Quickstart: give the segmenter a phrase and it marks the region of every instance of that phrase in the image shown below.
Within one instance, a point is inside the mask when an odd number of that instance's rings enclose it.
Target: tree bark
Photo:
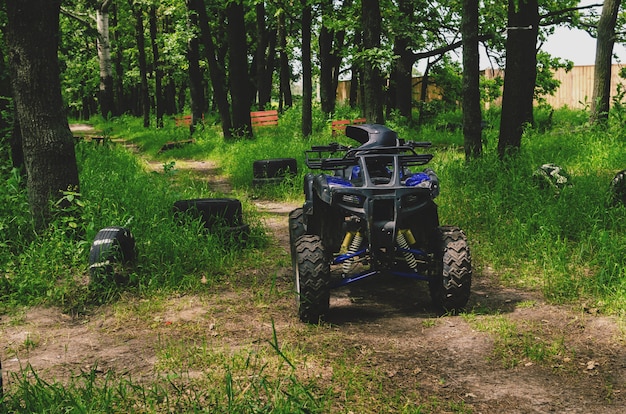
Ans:
[[[363,72],[364,76],[363,81],[364,92],[362,102],[364,109],[364,114],[369,123],[384,124],[383,107],[383,78],[378,64],[370,59],[365,59]],[[363,47],[364,51],[379,49],[381,44],[380,38],[381,34],[381,17],[379,0],[362,0],[362,17],[363,39]]]
[[[114,109],[115,111],[113,115],[117,116],[127,111],[129,108],[123,86],[124,72],[122,64],[123,51],[119,43],[120,35],[113,31],[113,45],[117,45],[114,49],[113,65],[115,70],[114,87],[114,94],[116,102]],[[111,19],[114,27],[117,27],[119,22],[118,15],[118,7],[114,4],[112,7]]]
[[[301,20],[302,32],[302,82],[303,86],[302,99],[302,133],[304,137],[310,136],[312,132],[312,73],[311,50],[311,42],[312,10],[307,0],[300,0],[303,7]]]
[[[219,60],[216,54],[216,47],[213,38],[205,5],[202,0],[187,0],[188,10],[197,13],[198,19],[198,23],[201,33],[205,54],[208,64],[211,81],[213,88],[214,98],[220,117],[223,135],[226,140],[232,138],[232,126],[228,96],[228,83],[225,69],[222,63],[223,59]]]
[[[60,200],[63,191],[79,191],[79,180],[74,147],[74,140],[68,124],[61,95],[58,57],[60,0],[24,0],[6,2],[7,19],[7,42],[14,100],[17,116],[21,131],[26,170],[28,175],[27,185],[30,205],[36,229],[42,229],[48,224],[50,217],[50,202]]]
[[[140,4],[134,4],[132,0],[128,0],[135,19],[135,32],[138,56],[138,63],[140,74],[140,98],[141,110],[143,117],[143,126],[147,129],[150,125],[150,110],[149,93],[147,77],[147,65],[145,49],[144,27],[143,20],[143,12]]]
[[[509,0],[508,7],[508,21],[506,47],[506,61],[500,130],[498,146],[498,154],[502,158],[511,151],[515,151],[520,148],[524,125],[533,123],[533,101],[536,78],[536,46],[538,31],[539,16],[537,0],[520,1],[516,0]]]
[[[271,102],[271,92],[273,69],[275,60],[274,56],[276,48],[276,34],[275,30],[269,31],[266,26],[266,15],[264,2],[260,2],[256,4],[256,23],[257,27],[256,60],[256,83],[258,110],[264,110]]]
[[[245,137],[252,137],[251,119],[250,118],[251,87],[248,74],[247,49],[245,20],[244,22],[245,11],[241,0],[230,2],[227,7],[229,60],[230,88],[231,93],[233,128],[235,135]]]
[[[415,62],[415,58],[410,47],[410,40],[407,32],[402,32],[397,35],[394,42],[394,54],[397,58],[394,62],[390,81],[389,92],[389,106],[388,111],[393,108],[397,109],[400,115],[410,121],[412,118],[412,103],[413,99],[412,88],[412,69]],[[402,17],[409,19],[407,23],[412,24],[411,18],[415,13],[413,0],[400,0],[398,3],[398,9]]]
[[[189,86],[191,101],[191,107],[192,121],[189,127],[192,135],[196,125],[202,118],[202,113],[206,98],[204,91],[202,74],[199,63],[200,59],[199,41],[196,36],[189,37],[187,53],[188,63]],[[198,23],[197,14],[190,13],[188,17],[188,23],[190,29],[197,27]]]
[[[351,108],[355,108],[359,103],[359,92],[361,89],[362,69],[358,64],[353,63],[351,67],[351,76],[349,96],[349,104]],[[361,31],[357,30],[354,36],[355,38],[354,42],[359,51],[363,50],[362,49],[362,35]]]
[[[604,0],[601,16],[598,25],[598,30],[596,46],[593,95],[591,107],[591,122],[598,125],[606,125],[608,122],[608,118],[610,106],[611,69],[612,55],[615,39],[615,28],[620,4],[620,0]]]
[[[154,72],[155,78],[155,90],[156,112],[156,128],[163,128],[163,116],[165,112],[164,97],[162,84],[163,76],[162,63],[160,60],[157,36],[157,23],[156,6],[151,4],[150,9],[149,20],[151,44],[152,48]]]
[[[104,0],[96,10],[96,23],[98,35],[97,38],[97,48],[99,61],[100,75],[99,98],[101,114],[105,119],[116,113],[114,106],[113,75],[111,57],[111,47],[109,33],[109,9],[111,4],[111,0]]]
[[[334,31],[328,27],[328,22],[334,18],[333,0],[325,0],[321,2],[322,18],[322,26],[321,26],[318,40],[319,50],[320,72],[320,91],[321,109],[326,114],[330,114],[335,110],[336,89],[333,89],[333,72],[335,67],[334,63],[333,50]]]
[[[480,77],[479,66],[478,33],[479,16],[478,7],[478,0],[463,0],[462,32],[463,52],[463,78],[462,82],[463,108],[463,128],[465,153],[466,161],[470,161],[473,158],[478,158],[482,152],[482,136],[481,123],[482,117],[480,103],[480,96],[479,81]]]
[[[291,74],[291,69],[289,63],[289,58],[287,52],[287,40],[286,29],[285,12],[283,9],[278,16],[278,45],[280,74],[280,89],[279,108],[282,112],[284,104],[284,107],[288,108],[293,106],[293,100],[290,86]]]

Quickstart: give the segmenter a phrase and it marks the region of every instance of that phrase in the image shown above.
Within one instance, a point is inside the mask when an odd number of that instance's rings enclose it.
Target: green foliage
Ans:
[[[148,172],[138,158],[121,147],[96,146],[84,141],[77,146],[82,193],[65,192],[54,206],[52,223],[44,233],[35,235],[32,230],[25,192],[19,185],[19,175],[15,171],[7,178],[0,197],[0,226],[3,230],[2,249],[0,264],[5,276],[0,279],[0,294],[4,310],[16,304],[27,305],[43,301],[73,309],[105,300],[118,289],[113,283],[103,287],[87,287],[84,282],[88,277],[87,259],[91,242],[100,229],[114,225],[129,227],[136,238],[139,254],[137,265],[131,277],[131,285],[120,287],[141,290],[186,290],[213,283],[235,262],[265,243],[263,231],[249,215],[246,220],[252,225],[252,233],[246,249],[242,251],[237,243],[230,243],[224,235],[206,232],[199,221],[192,221],[183,226],[173,218],[172,209],[175,200],[216,196],[198,182],[187,182],[183,185],[173,185],[173,174],[158,175]]]
[[[573,67],[573,61],[565,61],[559,58],[554,58],[547,53],[541,51],[537,53],[537,71],[535,91],[534,92],[536,100],[540,103],[546,102],[545,101],[544,95],[553,95],[560,85],[560,81],[553,79],[553,71],[559,69],[563,69],[568,73]]]
[[[547,297],[557,300],[566,300],[583,297],[593,297],[602,302],[621,308],[625,294],[622,276],[624,261],[621,252],[625,244],[623,217],[626,210],[622,207],[610,208],[606,204],[608,187],[611,177],[626,164],[625,142],[614,136],[592,130],[578,121],[577,115],[570,117],[557,110],[552,130],[543,134],[529,129],[524,138],[523,151],[519,156],[502,163],[490,151],[481,159],[465,164],[460,162],[442,164],[438,169],[442,184],[442,192],[439,200],[441,215],[446,223],[454,223],[467,230],[477,260],[495,268],[511,283],[542,288]],[[550,187],[545,188],[532,177],[532,172],[544,163],[557,163],[572,175],[573,185],[557,193]]]
[[[502,89],[504,82],[504,78],[500,76],[490,79],[488,79],[481,75],[480,84],[481,101],[484,105],[488,103],[490,104],[502,96]]]
[[[450,111],[456,109],[462,100],[462,70],[459,62],[453,61],[445,56],[441,63],[439,63],[432,68],[430,76],[431,76],[435,85],[443,91],[441,102],[443,105],[443,111]]]

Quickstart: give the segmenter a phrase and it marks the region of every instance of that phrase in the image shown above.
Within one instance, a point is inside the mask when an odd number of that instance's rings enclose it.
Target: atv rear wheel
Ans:
[[[456,313],[462,310],[467,303],[470,293],[472,273],[471,266],[471,257],[466,236],[462,230],[456,227],[439,226],[440,253],[435,274],[429,282],[431,297],[434,306],[447,312]]]
[[[295,265],[294,269],[297,298],[296,297],[299,317],[302,322],[309,323],[318,323],[322,317],[326,314],[329,308],[330,292],[329,281],[330,283],[330,267],[328,262],[325,257],[324,250],[320,237],[315,235],[303,235],[296,240],[295,247]]]

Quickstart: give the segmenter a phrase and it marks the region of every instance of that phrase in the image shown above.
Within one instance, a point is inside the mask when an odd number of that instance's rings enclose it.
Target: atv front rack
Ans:
[[[306,160],[305,161],[307,166],[312,169],[327,170],[336,170],[358,165],[359,163],[359,157],[366,157],[382,155],[398,155],[401,165],[408,167],[422,165],[429,163],[434,156],[431,154],[417,154],[413,148],[426,148],[432,145],[428,142],[408,142],[397,146],[364,149],[348,147],[337,143],[332,143],[326,146],[315,146],[310,150],[305,151]],[[333,157],[333,155],[341,152],[346,154],[342,157]],[[331,155],[325,157],[323,154]]]

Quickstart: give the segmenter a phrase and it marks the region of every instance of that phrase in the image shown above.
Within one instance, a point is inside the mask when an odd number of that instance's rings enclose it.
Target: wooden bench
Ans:
[[[178,128],[179,127],[183,126],[188,127],[192,124],[192,119],[193,121],[192,115],[183,115],[185,116],[173,118],[175,119],[175,124]],[[204,114],[202,114],[201,118],[201,122],[204,122]]]
[[[357,125],[366,123],[366,118],[356,118],[358,119],[350,120],[345,119],[343,120],[334,120],[331,124],[331,128],[332,136],[335,137],[338,135],[344,135],[345,131],[347,125]]]
[[[267,110],[265,111],[254,111],[250,112],[251,123],[252,127],[269,126],[278,126],[278,110]]]
[[[191,125],[192,121],[192,115],[186,115],[184,116],[175,118],[175,123],[176,127],[187,126],[187,127]]]

